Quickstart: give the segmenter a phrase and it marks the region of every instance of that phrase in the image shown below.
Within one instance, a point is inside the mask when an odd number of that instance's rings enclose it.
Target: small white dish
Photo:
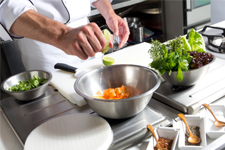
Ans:
[[[185,118],[189,126],[196,126],[200,127],[200,134],[201,142],[199,146],[191,145],[185,145],[185,140],[186,126],[183,121],[181,121],[180,126],[180,132],[178,145],[179,149],[184,150],[195,150],[202,149],[207,146],[206,138],[205,125],[205,118],[199,117],[201,116],[193,115],[185,115]]]
[[[171,150],[175,150],[176,145],[179,134],[179,131],[174,129],[173,127],[159,127],[154,130],[156,135],[157,139],[160,137],[162,137],[168,139],[173,140],[173,141],[172,145]],[[148,146],[146,150],[154,150],[154,146],[157,144],[153,136],[150,139]]]
[[[214,118],[207,108],[205,108],[205,115],[206,125],[205,127],[206,133],[211,139],[215,139],[219,137],[224,134],[225,134],[225,127],[216,127],[214,124],[215,119]],[[209,104],[209,106],[218,120],[225,122],[225,105]]]

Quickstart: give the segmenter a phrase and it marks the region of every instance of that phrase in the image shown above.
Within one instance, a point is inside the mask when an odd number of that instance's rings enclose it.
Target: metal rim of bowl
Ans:
[[[41,87],[47,84],[51,81],[52,77],[52,76],[51,72],[46,71],[42,70],[30,70],[28,71],[19,73],[9,77],[2,82],[1,87],[2,90],[7,93],[25,93],[36,90],[36,89]],[[47,82],[44,83],[46,84],[41,85],[38,87],[31,89],[27,91],[16,92],[12,91],[5,90],[4,87],[5,82],[9,80],[9,79],[14,77],[18,75],[24,74],[32,72],[34,72],[35,71],[40,72],[44,72],[48,74],[49,76],[49,78]]]
[[[115,66],[127,66],[142,67],[144,69],[149,71],[153,73],[156,78],[158,79],[156,85],[150,90],[139,95],[123,99],[116,99],[118,100],[112,99],[102,99],[94,98],[90,96],[88,96],[80,92],[81,91],[77,88],[76,84],[77,85],[82,78],[82,76],[77,79],[74,84],[74,88],[77,93],[81,96],[89,100],[101,101],[114,102],[128,101],[131,100],[144,96],[149,95],[147,94],[152,93],[160,86],[161,82],[161,79],[158,73],[155,71],[146,67],[137,65],[123,64],[122,65],[118,64],[119,65],[106,66],[98,68],[86,73],[86,74],[97,71],[98,70],[99,70],[112,67]]]

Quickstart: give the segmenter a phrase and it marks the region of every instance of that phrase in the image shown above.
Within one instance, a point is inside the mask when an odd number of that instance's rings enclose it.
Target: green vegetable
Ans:
[[[189,33],[189,39],[188,41],[191,47],[191,51],[203,52],[207,51],[205,49],[205,47],[204,41],[202,35],[197,32],[193,29],[191,29],[191,31]]]
[[[153,59],[153,60],[149,65],[159,71],[159,72],[162,76],[167,70],[169,73],[170,76],[172,72],[173,71],[177,71],[177,79],[180,83],[183,79],[183,75],[182,73],[183,71],[188,72],[190,63],[192,58],[188,52],[193,51],[201,52],[205,51],[205,47],[203,37],[193,29],[192,29],[189,34],[189,38],[188,42],[184,36],[177,37],[174,39],[170,41],[166,42],[168,44],[164,44],[156,40],[152,40],[151,44],[152,44],[150,49],[148,51]]]
[[[34,75],[32,79],[29,80],[28,76],[26,75],[27,76],[27,80],[25,81],[19,81],[18,84],[15,85],[10,88],[8,88],[8,91],[19,92],[23,91],[27,91],[34,88],[39,87],[41,85],[42,85],[47,82],[47,79],[42,79],[36,75]]]

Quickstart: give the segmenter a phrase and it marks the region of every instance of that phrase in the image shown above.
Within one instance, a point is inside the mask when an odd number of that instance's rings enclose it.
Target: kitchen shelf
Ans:
[[[112,5],[112,6],[114,10],[130,6],[143,2],[147,1],[149,0],[113,0]],[[98,15],[101,13],[96,9],[95,8],[93,9],[92,10],[89,16],[93,16]]]

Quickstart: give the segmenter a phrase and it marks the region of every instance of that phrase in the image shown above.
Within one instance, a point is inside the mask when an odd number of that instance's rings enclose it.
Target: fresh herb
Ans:
[[[188,40],[183,36],[177,37],[174,39],[165,43],[165,44],[153,39],[152,38],[151,47],[148,51],[153,59],[153,60],[149,65],[159,71],[159,72],[162,76],[167,70],[169,73],[170,76],[172,72],[173,71],[177,71],[177,79],[180,83],[183,79],[183,75],[182,73],[183,71],[188,72],[190,68],[189,65],[193,58],[193,56],[191,56],[189,52],[194,51],[201,52],[205,52],[205,47],[203,37],[193,29],[189,32],[189,40]]]
[[[42,85],[47,82],[47,79],[42,79],[36,75],[34,75],[32,79],[29,80],[28,75],[26,75],[27,79],[26,81],[19,81],[18,84],[15,85],[10,88],[8,88],[8,91],[19,92],[23,91],[27,91],[40,86],[41,85]]]

